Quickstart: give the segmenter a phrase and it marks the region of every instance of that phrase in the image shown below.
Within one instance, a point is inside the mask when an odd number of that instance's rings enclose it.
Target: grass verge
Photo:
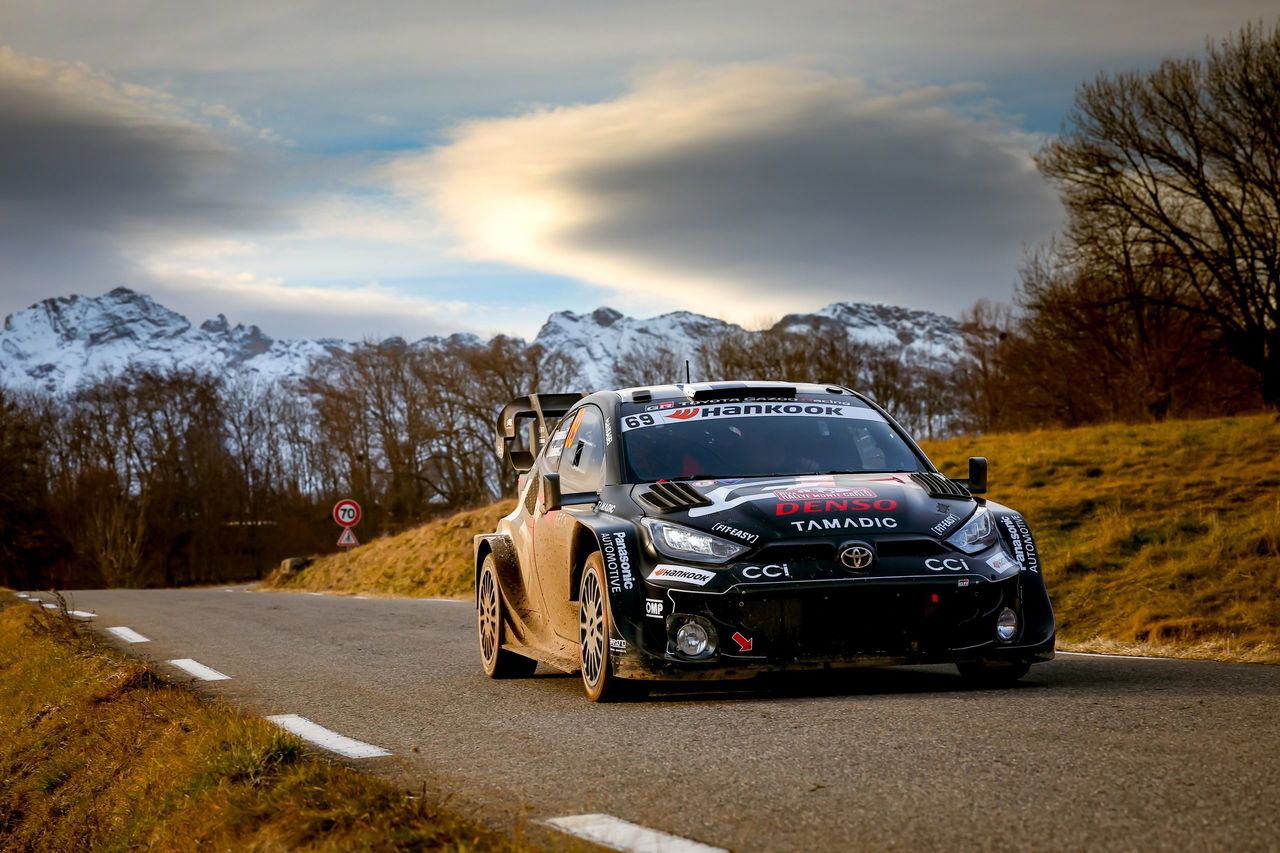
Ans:
[[[1265,415],[1141,425],[1107,425],[927,442],[924,449],[944,472],[963,478],[970,454],[990,458],[991,498],[1025,514],[1035,529],[1058,621],[1060,646],[1064,649],[1280,663],[1280,417]],[[282,586],[298,589],[454,597],[471,595],[471,536],[488,530],[515,505],[507,501],[370,543],[345,554],[325,557]]]
[[[992,499],[1018,509],[1031,521],[1042,554],[1063,648],[1087,651],[1280,663],[1280,416],[1266,415],[1140,425],[1107,425],[930,442],[924,447],[943,472],[963,477],[969,455],[988,456]]]
[[[377,539],[346,552],[320,557],[303,571],[288,580],[274,575],[267,585],[282,589],[384,594],[421,597],[465,598],[473,594],[472,540],[474,535],[494,531],[498,519],[514,509],[514,501],[508,500],[489,506],[433,521],[395,536]]]
[[[28,851],[320,851],[507,851],[519,849],[507,839],[371,777],[307,752],[302,742],[263,721],[205,701],[187,689],[167,684],[146,666],[124,658],[56,612],[0,602],[0,849]]]

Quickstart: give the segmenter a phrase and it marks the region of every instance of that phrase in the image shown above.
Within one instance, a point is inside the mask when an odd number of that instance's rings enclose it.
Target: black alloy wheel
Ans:
[[[477,618],[478,634],[482,663],[486,675],[492,678],[509,678],[526,677],[532,675],[537,665],[536,661],[502,648],[503,632],[503,603],[497,577],[494,557],[490,554],[484,559],[477,587]]]
[[[602,557],[598,551],[588,557],[585,563],[579,589],[579,647],[582,681],[587,697],[596,702],[608,702],[642,697],[648,693],[649,685],[644,682],[621,679],[614,675],[609,653],[609,639],[611,635]]]

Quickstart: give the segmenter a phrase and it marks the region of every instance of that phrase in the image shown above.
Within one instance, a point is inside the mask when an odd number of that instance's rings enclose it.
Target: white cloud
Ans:
[[[278,278],[264,278],[247,271],[229,273],[226,269],[156,265],[150,268],[158,283],[150,291],[157,300],[196,322],[223,312],[233,320],[259,324],[267,333],[284,337],[332,337],[355,340],[400,335],[413,339],[433,334],[447,334],[479,327],[476,307],[462,301],[439,301],[409,295],[374,281],[337,288],[291,285]]]
[[[972,87],[922,87],[878,91],[860,80],[778,65],[738,65],[715,68],[681,65],[650,74],[616,100],[565,107],[542,107],[517,116],[469,121],[455,128],[450,143],[426,154],[402,157],[387,172],[401,191],[424,199],[456,234],[463,254],[581,279],[629,293],[662,296],[671,304],[746,321],[844,299],[878,301],[956,311],[980,297],[1007,298],[1024,245],[1045,237],[1058,221],[1058,205],[1036,172],[1027,151],[1035,141],[998,120],[963,114],[947,103]]]

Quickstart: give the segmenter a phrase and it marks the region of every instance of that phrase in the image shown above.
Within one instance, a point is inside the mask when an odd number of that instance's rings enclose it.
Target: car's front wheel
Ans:
[[[507,678],[526,677],[532,675],[537,665],[536,661],[502,648],[503,634],[503,601],[497,577],[494,557],[490,554],[484,560],[477,586],[477,616],[478,634],[482,663],[485,673],[492,678]]]
[[[648,693],[648,685],[642,682],[621,679],[614,675],[609,653],[609,639],[611,632],[602,557],[598,551],[587,557],[579,587],[580,659],[582,680],[588,698],[596,702],[607,702],[640,697]]]

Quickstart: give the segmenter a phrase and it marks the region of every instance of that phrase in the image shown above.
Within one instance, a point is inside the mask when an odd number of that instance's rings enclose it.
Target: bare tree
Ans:
[[[1143,299],[1202,317],[1239,361],[1257,373],[1261,395],[1270,406],[1280,405],[1280,25],[1270,30],[1252,24],[1218,44],[1209,44],[1205,59],[1167,60],[1155,71],[1101,76],[1079,89],[1063,135],[1044,146],[1037,159],[1042,172],[1058,186],[1069,215],[1066,239],[1078,249],[1089,251],[1091,266],[1120,273],[1135,266],[1147,269],[1136,281],[1162,284],[1158,290],[1141,293]]]

